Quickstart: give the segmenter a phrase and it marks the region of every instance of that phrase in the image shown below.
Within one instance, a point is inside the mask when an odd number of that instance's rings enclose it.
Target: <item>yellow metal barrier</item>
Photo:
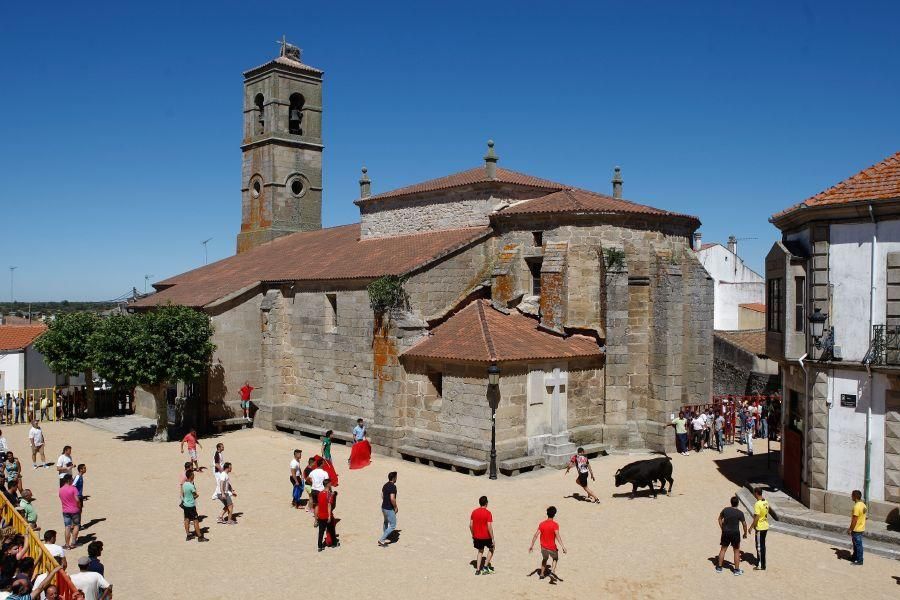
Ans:
[[[35,568],[34,573],[49,573],[59,565],[38,537],[37,533],[29,526],[24,518],[12,505],[4,495],[0,493],[0,518],[6,530],[10,528],[16,533],[24,535],[27,554],[35,560]],[[59,591],[59,595],[62,600],[71,600],[77,590],[65,571],[60,570],[55,577],[55,584]]]
[[[0,416],[0,422],[8,425],[18,423],[28,423],[35,418],[41,421],[57,421],[62,419],[64,412],[62,404],[64,400],[61,394],[65,388],[49,387],[51,388],[34,388],[22,390],[5,390],[2,395],[4,404]],[[68,402],[73,402],[71,394]]]

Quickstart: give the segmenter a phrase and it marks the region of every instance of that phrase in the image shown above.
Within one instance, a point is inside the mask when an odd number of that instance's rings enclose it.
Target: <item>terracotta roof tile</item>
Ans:
[[[749,310],[762,313],[766,313],[766,305],[763,303],[744,303],[739,305],[739,307],[748,309]]]
[[[549,190],[558,190],[567,187],[562,184],[503,168],[496,167],[496,179],[489,179],[483,166],[471,169],[443,177],[427,181],[364,198],[357,199],[355,203],[359,205],[390,198],[397,198],[422,193],[468,186],[480,183],[502,183]]]
[[[295,70],[306,72],[313,74],[320,75],[325,72],[297,61],[291,59],[285,56],[279,56],[279,57],[244,72],[244,76],[246,77],[272,65],[280,65]]]
[[[900,199],[900,151],[880,162],[809,198],[798,204],[775,214],[773,218],[778,218],[805,207],[815,207],[871,200]]]
[[[625,214],[639,214],[672,217],[681,217],[696,221],[699,226],[699,221],[696,217],[667,211],[598,193],[576,188],[568,188],[534,199],[520,202],[495,214],[500,217],[516,215],[573,213],[581,213],[596,214],[600,213]]]
[[[490,228],[467,228],[359,241],[360,229],[359,223],[284,236],[245,252],[154,284],[160,292],[132,303],[133,307],[148,307],[169,303],[200,307],[262,281],[317,281],[371,278],[389,274],[400,275],[411,271],[489,234]]]
[[[594,339],[588,336],[574,335],[564,338],[538,329],[538,322],[515,311],[508,315],[492,308],[489,300],[476,300],[436,327],[429,336],[401,355],[407,357],[464,361],[481,363],[574,358],[598,358],[605,355]]]
[[[739,348],[758,356],[767,356],[766,351],[766,332],[762,329],[757,330],[742,330],[738,331],[718,330],[714,331],[714,335]]]
[[[22,350],[31,344],[36,339],[47,330],[46,325],[41,324],[37,325],[0,325],[0,351]]]
[[[700,248],[700,251],[706,250],[715,246],[718,246],[722,244],[716,243],[703,243]]]

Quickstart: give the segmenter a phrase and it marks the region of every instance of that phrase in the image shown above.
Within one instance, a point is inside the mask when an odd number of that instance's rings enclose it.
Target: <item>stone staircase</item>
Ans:
[[[826,543],[842,549],[850,549],[850,540],[846,532],[850,517],[812,511],[780,490],[772,490],[760,485],[766,490],[765,496],[769,503],[771,517],[770,530],[785,534]],[[868,520],[865,538],[865,552],[900,561],[900,531],[889,529],[886,523]],[[739,489],[737,496],[751,517],[747,524],[752,522],[755,498],[749,488],[754,486],[751,484],[746,488]]]

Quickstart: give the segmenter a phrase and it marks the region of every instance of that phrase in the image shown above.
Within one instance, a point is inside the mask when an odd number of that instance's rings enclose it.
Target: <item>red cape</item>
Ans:
[[[350,463],[349,467],[351,470],[364,468],[371,463],[371,446],[368,440],[363,440],[356,443],[351,447]]]
[[[339,485],[338,480],[338,475],[334,469],[332,463],[323,459],[320,455],[314,456],[314,463],[318,463],[321,459],[322,465],[322,469],[325,470],[333,487],[337,487]]]

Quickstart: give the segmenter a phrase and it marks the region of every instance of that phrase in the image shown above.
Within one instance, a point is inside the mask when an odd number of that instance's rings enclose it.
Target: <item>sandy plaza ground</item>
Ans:
[[[768,571],[755,573],[746,562],[744,577],[716,573],[710,560],[718,551],[717,515],[739,484],[725,476],[747,459],[732,446],[727,452],[673,457],[675,485],[672,497],[630,499],[612,484],[616,468],[642,457],[615,455],[592,460],[600,506],[572,499],[576,475],[549,469],[494,481],[376,455],[372,465],[356,472],[344,469],[350,448],[335,444],[333,455],[341,477],[337,510],[342,547],[317,553],[311,516],[291,508],[288,466],[294,446],[310,456],[319,451],[315,440],[262,430],[244,430],[202,440],[201,462],[208,467],[217,441],[225,443],[227,460],[232,462],[239,526],[216,525],[219,503],[210,499],[214,479],[210,472],[198,475],[199,507],[211,543],[185,542],[178,500],[178,476],[184,459],[177,442],[163,444],[133,440],[81,423],[50,423],[44,426],[48,443],[47,461],[54,463],[64,443],[74,446],[73,458],[88,465],[83,541],[98,539],[105,543],[104,562],[117,599],[336,598],[645,598],[748,597],[897,598],[900,591],[900,563],[869,554],[862,569],[838,559],[835,547],[775,533],[769,536]],[[33,489],[42,527],[62,530],[55,468],[33,470],[27,450],[26,426],[2,427],[10,447],[22,460],[26,487]],[[570,553],[561,555],[558,574],[564,581],[554,586],[528,574],[540,564],[539,552],[527,553],[532,534],[549,504],[557,505],[561,534]],[[494,575],[474,576],[469,562],[475,557],[468,530],[468,516],[482,493],[489,497],[497,541]],[[380,490],[388,471],[398,470],[399,541],[384,550],[375,544],[381,528]],[[69,553],[69,572],[77,569],[75,558],[86,553],[85,545]],[[753,552],[752,538],[747,538],[746,551]]]

